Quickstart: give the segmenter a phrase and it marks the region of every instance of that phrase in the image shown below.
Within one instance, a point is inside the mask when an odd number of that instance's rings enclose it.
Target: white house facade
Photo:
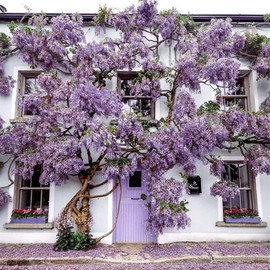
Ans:
[[[146,232],[147,210],[144,206],[141,197],[146,188],[142,178],[143,171],[139,170],[124,185],[119,218],[114,232],[102,240],[103,243],[110,244],[117,242],[154,242],[159,244],[175,242],[198,241],[231,241],[270,241],[270,176],[260,174],[255,179],[247,166],[243,164],[243,156],[236,151],[231,153],[225,152],[217,152],[228,165],[227,176],[233,181],[240,183],[240,195],[233,201],[229,200],[225,205],[221,198],[210,196],[210,187],[217,179],[209,173],[209,166],[198,162],[197,167],[197,174],[199,178],[199,191],[185,195],[189,210],[188,215],[191,219],[191,226],[183,230],[171,229],[165,229],[163,233],[156,237]],[[45,186],[38,185],[38,177],[34,175],[30,183],[26,183],[14,174],[14,184],[7,189],[12,198],[0,212],[0,243],[55,243],[57,230],[53,228],[52,222],[61,211],[65,205],[80,187],[80,182],[70,180],[60,186],[52,184]],[[18,98],[20,94],[28,91],[29,84],[35,84],[35,79],[39,73],[39,69],[32,70],[14,54],[5,63],[5,75],[11,75],[16,81],[15,86],[10,96],[0,97],[0,114],[6,123],[13,122],[19,122],[28,117],[27,112],[18,110]],[[256,111],[265,99],[270,88],[270,82],[263,78],[258,79],[255,71],[250,70],[249,63],[242,61],[240,70],[243,74],[238,83],[241,92],[233,93],[222,93],[220,97],[224,100],[224,106],[235,100],[241,103],[242,108],[248,111]],[[118,200],[119,190],[108,196],[91,200],[91,209],[93,222],[91,233],[94,237],[98,237],[109,231],[113,226]],[[38,202],[38,207],[48,210],[48,223],[38,224],[20,224],[10,223],[11,214],[13,210],[28,207],[32,208]],[[151,99],[133,98],[123,90],[126,105],[125,109],[129,110],[135,101],[138,106],[138,110],[143,114],[159,119],[166,115],[166,108],[162,99],[154,103]],[[237,223],[233,224],[224,222],[223,211],[225,206],[229,208],[233,206],[257,210],[261,219],[261,223],[251,224]],[[257,23],[259,32],[270,37],[270,24],[264,23],[263,16],[248,16],[234,15],[231,16],[235,31],[243,31],[253,22]],[[119,71],[118,76],[112,79],[107,86],[113,89],[124,88],[127,81],[131,79],[134,73],[125,71]],[[215,94],[204,85],[200,94],[192,94],[199,106],[207,101],[216,99]],[[0,32],[9,32],[6,24],[12,20],[20,20],[23,15],[3,13],[0,16]],[[88,22],[92,19],[92,15],[84,14],[86,37],[90,40],[96,37]],[[0,186],[8,185],[8,165],[0,170]],[[225,18],[229,16],[204,16],[194,15],[193,17],[196,23],[207,23],[214,17],[220,17]],[[114,184],[110,183],[95,189],[92,195],[105,193],[112,189]],[[163,57],[165,61],[173,61],[173,53],[164,50]],[[167,172],[167,176],[180,175],[176,168]],[[97,181],[103,182],[101,173],[96,175]],[[118,35],[112,29],[108,29],[111,36]],[[167,87],[164,81],[162,87]]]

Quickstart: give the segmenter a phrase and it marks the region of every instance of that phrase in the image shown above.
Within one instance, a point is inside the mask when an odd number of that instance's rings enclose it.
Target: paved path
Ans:
[[[207,269],[257,269],[255,270],[263,269],[270,270],[270,243],[264,242],[262,243],[178,243],[162,245],[138,244],[132,244],[98,245],[95,249],[84,251],[77,251],[55,252],[52,244],[40,244],[22,245],[0,244],[0,270],[5,269],[90,269]],[[236,268],[231,267],[232,262]]]

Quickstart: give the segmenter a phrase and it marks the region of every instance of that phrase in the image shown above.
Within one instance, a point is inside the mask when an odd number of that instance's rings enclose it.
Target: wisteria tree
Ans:
[[[190,16],[182,16],[174,9],[157,13],[156,1],[140,0],[137,8],[132,6],[115,15],[109,8],[101,8],[93,22],[97,39],[87,41],[83,29],[83,18],[78,15],[61,15],[50,20],[44,15],[33,16],[27,24],[10,24],[11,36],[1,34],[1,71],[0,90],[2,95],[8,95],[14,81],[5,73],[4,64],[9,55],[16,54],[33,69],[38,68],[43,71],[38,77],[38,88],[21,98],[21,106],[33,114],[27,123],[21,123],[2,129],[0,140],[0,153],[12,155],[17,162],[16,173],[27,179],[32,177],[36,165],[42,165],[41,184],[54,182],[57,186],[63,184],[76,174],[81,187],[66,205],[61,215],[62,219],[69,214],[74,220],[80,233],[88,233],[91,216],[90,199],[109,195],[117,189],[140,165],[147,175],[149,216],[148,229],[157,234],[162,232],[164,227],[185,228],[190,222],[182,195],[186,188],[185,179],[167,179],[164,174],[176,165],[183,176],[196,174],[196,160],[210,165],[211,173],[220,179],[211,189],[212,195],[222,196],[224,200],[239,193],[238,187],[221,179],[224,163],[214,155],[216,149],[230,150],[237,149],[244,155],[246,163],[250,164],[254,174],[270,173],[269,126],[270,120],[269,113],[270,99],[266,99],[259,112],[245,112],[235,105],[225,110],[216,102],[210,101],[197,109],[192,93],[200,93],[202,84],[209,85],[209,90],[218,93],[225,88],[234,88],[239,71],[239,58],[249,59],[251,68],[256,70],[260,76],[269,77],[270,39],[255,32],[233,33],[230,19],[224,20],[213,19],[209,25],[196,25]],[[160,119],[143,119],[135,113],[124,113],[122,96],[114,89],[108,89],[109,82],[121,70],[138,71],[131,87],[132,94],[150,96],[153,101],[167,101],[167,117]],[[113,188],[105,194],[92,195],[92,189],[113,181]],[[107,34],[98,35],[108,27],[115,29],[115,37],[101,38]],[[105,180],[101,183],[96,183],[93,178],[100,169]],[[8,200],[7,194],[0,188],[0,207]],[[173,51],[175,57],[168,60],[161,55],[164,50]]]

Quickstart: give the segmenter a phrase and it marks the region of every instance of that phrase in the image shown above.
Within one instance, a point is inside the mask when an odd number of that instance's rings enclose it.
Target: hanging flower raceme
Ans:
[[[252,146],[245,154],[245,159],[251,166],[252,171],[254,176],[258,175],[260,173],[265,173],[269,175],[270,173],[270,152],[268,148],[261,145],[254,145],[256,146]]]
[[[203,70],[203,77],[205,80],[209,80],[210,83],[215,84],[221,83],[225,86],[231,85],[235,84],[236,79],[238,75],[240,64],[235,62],[234,60],[226,57],[222,58],[210,58],[206,63]]]
[[[184,144],[183,139],[177,131],[172,127],[163,127],[157,134],[151,135],[144,141],[144,146],[147,151],[142,166],[147,170],[155,172],[157,175],[161,175],[165,171],[177,164],[188,174],[192,175],[195,171],[196,167],[194,163],[194,157],[192,154]]]
[[[149,210],[149,214],[148,223],[147,229],[156,235],[163,232],[164,227],[183,229],[190,225],[190,219],[186,213],[188,210],[186,207],[187,202],[183,200],[181,202],[180,199],[186,186],[173,178],[167,179],[163,177],[158,177],[154,176],[156,177],[151,177],[149,188],[149,198],[147,204]]]
[[[0,211],[11,199],[10,195],[1,188],[0,189]]]
[[[119,158],[110,159],[106,159],[106,164],[102,168],[102,174],[105,179],[110,180],[119,179],[122,181],[126,181],[129,177],[131,175],[136,171],[137,167],[137,156],[133,156],[132,158],[128,159],[123,157]]]
[[[144,78],[140,81],[137,81],[134,86],[134,87],[131,88],[131,94],[135,96],[135,97],[140,96],[147,96],[152,97],[152,100],[155,101],[160,97],[160,94],[162,90],[161,87],[159,78],[155,77],[150,78],[142,77]]]
[[[189,92],[185,91],[181,91],[178,95],[176,101],[176,103],[174,109],[174,118],[179,125],[181,126],[181,124],[197,117],[197,110],[196,106],[195,101],[191,96]]]
[[[210,165],[210,173],[218,178],[221,178],[223,172],[225,172],[224,162],[221,160],[213,160]]]
[[[86,111],[92,118],[95,114],[100,115],[102,114],[106,116],[114,116],[118,117],[121,113],[122,103],[120,97],[116,92],[109,90],[105,88],[98,89],[98,88],[90,84],[90,83],[78,84],[74,89],[74,94],[70,103],[72,106],[76,107],[78,106],[82,111]]]
[[[145,28],[150,26],[153,20],[157,15],[156,1],[152,0],[140,0],[138,1],[142,4],[138,6],[137,11],[133,19],[133,23],[136,28],[141,29]]]
[[[200,92],[200,85],[201,69],[197,62],[197,55],[194,54],[189,51],[190,52],[188,52],[182,56],[176,65],[177,75],[176,79],[179,86],[180,87],[184,86],[188,88],[189,88],[190,91],[196,92]]]
[[[211,24],[206,28],[204,27],[200,28],[198,35],[199,39],[200,46],[200,50],[203,52],[214,54],[217,56],[221,57],[222,53],[222,45],[230,40],[232,34],[232,30],[231,19],[227,18],[229,19],[224,20],[218,19],[213,19],[211,20]]]
[[[239,188],[235,183],[228,181],[217,181],[219,182],[215,182],[210,189],[210,194],[213,196],[218,196],[222,197],[223,201],[227,201],[230,198],[234,199],[235,197],[236,196],[240,194],[240,192]]]
[[[207,117],[203,117],[195,121],[191,121],[186,123],[182,128],[181,136],[183,137],[183,141],[185,146],[189,149],[194,156],[200,159],[206,163],[205,156],[213,151],[215,147],[222,148],[223,143],[225,142],[228,137],[228,131],[221,125],[213,124],[208,121]]]
[[[121,115],[121,116],[118,120],[118,122],[116,130],[116,136],[117,140],[118,138],[122,141],[127,144],[133,144],[139,141],[143,138],[143,129],[142,125],[138,120],[136,115],[135,114],[131,114],[129,115]]]

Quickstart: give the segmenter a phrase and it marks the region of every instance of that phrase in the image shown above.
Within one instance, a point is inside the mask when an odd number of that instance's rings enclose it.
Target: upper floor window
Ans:
[[[249,90],[248,75],[242,74],[240,74],[236,81],[236,85],[234,87],[230,87],[224,88],[221,90],[221,94],[218,98],[222,99],[221,100],[221,105],[222,109],[226,109],[234,105],[238,106],[239,108],[244,110],[245,111],[249,111],[250,109],[249,94]]]
[[[30,93],[37,87],[37,77],[40,73],[41,72],[33,71],[20,71],[18,77],[18,90],[19,97],[21,97]],[[29,110],[27,110],[22,107],[18,104],[17,109],[17,117],[21,117],[30,115],[34,114]]]
[[[132,88],[134,84],[134,80],[137,76],[137,72],[124,72],[124,71],[118,73],[117,84],[117,88],[120,94],[122,95],[124,104],[124,112],[129,113],[133,112],[137,114],[141,114],[142,117],[147,118],[154,118],[155,116],[155,108],[154,103],[151,97],[152,96],[138,95],[135,97],[132,93]]]
[[[235,197],[234,199],[230,199],[223,203],[224,209],[229,209],[233,208],[244,209],[242,208],[256,210],[257,207],[256,202],[255,182],[249,167],[247,165],[240,162],[234,162],[230,163],[225,163],[225,170],[222,176],[223,180],[230,181],[238,185],[240,190],[240,194]]]

